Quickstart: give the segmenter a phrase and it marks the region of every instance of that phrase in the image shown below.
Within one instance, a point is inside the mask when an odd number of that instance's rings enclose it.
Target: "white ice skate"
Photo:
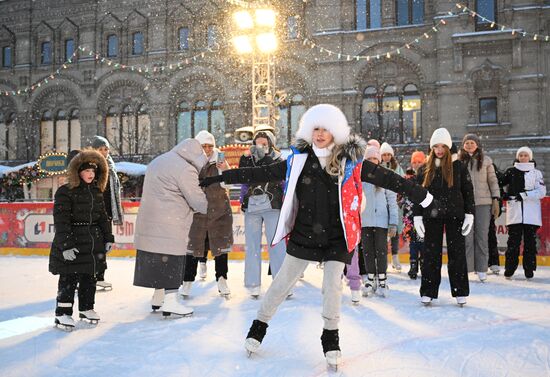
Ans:
[[[207,264],[204,262],[200,262],[199,265],[199,277],[201,280],[205,280],[207,276]]]
[[[484,283],[487,279],[487,273],[485,272],[477,272],[477,275],[480,282]]]
[[[62,315],[60,316],[56,316],[54,321],[55,325],[55,327],[65,331],[72,331],[75,327],[76,325],[72,317],[68,315]]]
[[[193,282],[185,282],[185,280],[179,289],[179,294],[186,298],[189,296],[192,288]]]
[[[327,366],[331,369],[333,369],[337,373],[338,367],[342,362],[342,358],[341,351],[337,350],[338,351],[330,351],[326,352],[325,357],[327,362]]]
[[[380,282],[378,287],[376,290],[376,294],[381,297],[383,297],[385,298],[389,296],[389,288],[385,281],[381,282]]]
[[[100,318],[98,314],[92,309],[85,311],[80,311],[79,316],[80,320],[85,320],[92,324],[96,324],[99,322]]]
[[[229,299],[231,293],[229,287],[228,287],[226,279],[222,277],[221,276],[218,280],[217,284],[218,290],[221,296],[227,299]]]
[[[426,306],[427,306],[431,305],[432,301],[432,298],[428,296],[422,296],[421,299],[421,303]]]
[[[253,287],[249,288],[249,293],[252,299],[258,299],[261,291],[261,287],[259,286],[255,286],[257,287]]]
[[[361,291],[359,290],[351,290],[351,301],[353,305],[358,305],[360,302],[361,295]]]
[[[165,296],[165,290],[163,289],[155,289],[154,292],[151,302],[151,306],[153,311],[157,311],[163,304]]]
[[[397,254],[392,254],[392,265],[393,269],[400,273],[402,269],[402,267],[399,260],[399,255]]]
[[[499,275],[500,271],[500,267],[497,265],[491,265],[490,267],[489,265],[489,270],[495,275]]]
[[[96,288],[100,290],[107,291],[108,291],[112,290],[112,284],[108,282],[104,281],[97,281],[96,284]]]
[[[253,353],[257,352],[261,344],[259,341],[253,338],[247,338],[245,341],[245,348],[247,352],[248,357],[250,357]]]
[[[193,309],[186,306],[178,300],[178,295],[175,291],[174,293],[169,293],[165,295],[164,303],[160,309],[164,317],[168,317],[172,315],[183,316],[185,317],[193,314]]]
[[[457,296],[456,298],[457,304],[461,307],[462,307],[466,304],[467,300],[467,297],[465,296]]]

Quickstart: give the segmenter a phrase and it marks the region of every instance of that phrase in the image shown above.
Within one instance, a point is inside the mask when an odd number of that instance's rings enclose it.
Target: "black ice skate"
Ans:
[[[76,325],[72,317],[68,315],[62,315],[60,316],[56,316],[54,321],[55,325],[55,327],[65,331],[72,331],[75,327]]]
[[[250,328],[245,341],[245,348],[249,357],[258,350],[262,341],[265,336],[268,324],[259,320],[254,320]]]
[[[85,311],[80,311],[79,316],[80,320],[84,320],[92,324],[98,324],[98,323],[100,319],[99,315],[92,309]]]
[[[339,338],[338,329],[332,330],[323,329],[323,332],[321,338],[323,350],[327,362],[327,366],[337,372],[338,367],[341,363],[342,356],[341,351],[339,345]]]

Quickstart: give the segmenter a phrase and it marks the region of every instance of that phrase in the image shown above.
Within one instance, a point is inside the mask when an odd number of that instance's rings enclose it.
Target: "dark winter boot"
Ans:
[[[254,320],[249,330],[247,337],[245,341],[245,348],[248,352],[248,356],[257,351],[266,333],[267,328],[268,324],[259,320]]]
[[[321,339],[323,350],[328,365],[336,370],[341,361],[341,351],[339,345],[339,338],[338,329],[332,330],[323,329]]]
[[[410,270],[408,271],[408,275],[410,278],[411,279],[416,280],[418,275],[418,262],[415,260],[411,260],[410,263]]]

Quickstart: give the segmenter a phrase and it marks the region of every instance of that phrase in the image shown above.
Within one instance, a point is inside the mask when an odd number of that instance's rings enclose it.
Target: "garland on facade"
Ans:
[[[478,18],[484,22],[490,24],[491,29],[495,28],[503,32],[509,32],[513,35],[519,34],[523,37],[531,37],[535,41],[542,41],[546,42],[550,41],[550,36],[548,35],[541,34],[524,31],[523,27],[517,28],[511,27],[487,18],[481,15],[475,11],[460,3],[455,3],[456,7],[461,10],[462,13],[467,13],[474,18]]]
[[[187,57],[176,63],[171,63],[166,66],[162,65],[157,66],[133,65],[121,64],[116,61],[103,56],[103,55],[83,46],[78,46],[74,53],[53,73],[39,80],[33,84],[22,89],[7,91],[0,91],[0,96],[17,96],[30,94],[35,90],[43,85],[45,85],[59,77],[61,73],[73,65],[76,61],[78,51],[81,51],[81,57],[91,57],[96,61],[118,70],[137,72],[147,75],[157,74],[161,74],[180,70],[191,63],[196,62],[199,58],[203,58],[209,53],[219,51],[219,45],[217,49],[207,48],[207,50],[193,56]]]

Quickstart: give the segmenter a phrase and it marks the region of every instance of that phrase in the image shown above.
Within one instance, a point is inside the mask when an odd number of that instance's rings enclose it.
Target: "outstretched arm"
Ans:
[[[390,170],[366,160],[363,163],[361,177],[362,181],[387,189],[407,197],[414,203],[423,205],[421,207],[427,207],[431,202],[433,198],[429,192],[426,189],[410,180],[404,178]]]

